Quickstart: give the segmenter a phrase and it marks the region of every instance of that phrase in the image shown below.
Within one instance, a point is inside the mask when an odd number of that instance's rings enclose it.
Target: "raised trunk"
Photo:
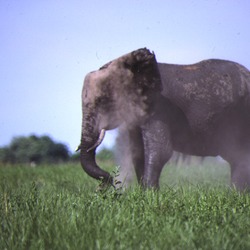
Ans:
[[[93,124],[91,121],[92,120],[89,115],[87,121],[83,122],[81,140],[80,151],[81,149],[80,158],[82,167],[87,174],[92,177],[99,180],[103,180],[104,182],[112,184],[113,180],[109,173],[108,173],[100,168],[99,167],[96,163],[95,156],[96,147],[98,146],[99,134],[95,132],[94,131]]]

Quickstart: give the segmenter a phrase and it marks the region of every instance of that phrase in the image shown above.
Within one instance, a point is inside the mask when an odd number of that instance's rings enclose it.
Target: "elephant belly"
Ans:
[[[217,141],[219,131],[215,131],[214,127],[209,125],[203,130],[197,129],[199,130],[194,130],[190,125],[187,119],[183,113],[179,109],[172,108],[170,112],[166,116],[167,123],[170,129],[171,139],[173,147],[173,150],[186,154],[194,155],[199,156],[217,156],[219,153],[219,149]],[[170,115],[173,114],[175,115]]]
[[[181,133],[180,134],[175,136],[176,137],[172,137],[173,147],[174,150],[182,153],[187,154],[198,156],[216,156],[220,154],[220,146],[219,148],[220,143],[217,143],[217,138],[219,138],[215,135],[205,135],[201,133],[199,134],[194,134],[190,132],[185,134]]]
[[[212,126],[208,127],[207,130],[195,132],[190,129],[179,130],[178,133],[171,134],[173,146],[174,150],[182,153],[199,156],[214,156],[221,155],[226,152],[232,152],[238,150],[244,151],[249,150],[250,146],[250,120],[237,116],[232,117],[228,116],[231,119],[223,119],[223,122],[218,122]]]

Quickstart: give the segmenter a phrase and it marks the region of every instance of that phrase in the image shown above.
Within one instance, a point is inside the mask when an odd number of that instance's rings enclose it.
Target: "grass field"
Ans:
[[[143,191],[136,185],[122,192],[111,189],[101,192],[96,191],[98,184],[84,173],[79,165],[72,165],[29,167],[22,166],[16,167],[0,166],[0,214],[1,218],[0,241],[0,249],[110,249],[220,249],[245,249],[250,249],[250,193],[238,193],[235,189],[228,187],[229,181],[229,169],[226,165],[216,166],[212,164],[208,166],[177,167],[171,166],[165,168],[162,175],[160,191]]]

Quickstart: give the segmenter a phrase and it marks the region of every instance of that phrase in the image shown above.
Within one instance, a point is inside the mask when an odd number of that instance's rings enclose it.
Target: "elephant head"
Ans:
[[[114,129],[124,123],[128,126],[133,126],[139,124],[152,114],[154,107],[153,108],[154,99],[161,90],[161,82],[155,55],[145,48],[131,52],[108,63],[99,69],[86,75],[82,92],[82,126],[81,143],[78,149],[81,149],[81,164],[86,173],[95,179],[99,179],[112,184],[112,180],[111,175],[98,167],[95,160],[95,151],[97,146],[102,142],[106,130]]]

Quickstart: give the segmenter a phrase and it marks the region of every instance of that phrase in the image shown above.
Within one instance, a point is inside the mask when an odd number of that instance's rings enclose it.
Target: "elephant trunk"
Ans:
[[[101,131],[98,136],[98,132],[93,134],[93,128],[90,129],[89,123],[88,122],[87,126],[83,126],[82,131],[81,140],[81,144],[79,147],[80,151],[81,149],[80,155],[80,159],[82,167],[87,174],[92,177],[96,179],[101,180],[112,185],[113,182],[112,178],[109,173],[108,173],[100,168],[99,167],[96,163],[95,156],[96,152],[96,147],[100,144],[104,137],[105,130],[101,130]]]

